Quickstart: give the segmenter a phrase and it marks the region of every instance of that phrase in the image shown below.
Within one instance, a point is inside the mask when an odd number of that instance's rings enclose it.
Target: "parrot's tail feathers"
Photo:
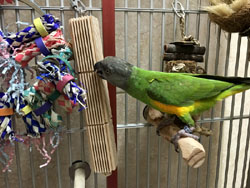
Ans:
[[[219,94],[216,98],[216,100],[222,100],[225,98],[233,95],[244,91],[250,89],[250,78],[236,77],[224,77],[220,76],[206,75],[195,75],[193,76],[206,79],[210,79],[220,81],[228,82],[233,84],[235,84],[228,88],[227,88]]]
[[[209,79],[221,81],[228,82],[235,84],[243,84],[250,85],[250,78],[236,77],[224,77],[220,76],[208,75],[202,74],[204,75],[194,75],[194,77],[204,78],[205,79]]]
[[[248,89],[250,89],[250,84],[243,84],[239,85],[234,85],[234,86],[229,88],[225,90],[216,97],[217,100],[221,100],[225,98],[233,95],[244,91]]]

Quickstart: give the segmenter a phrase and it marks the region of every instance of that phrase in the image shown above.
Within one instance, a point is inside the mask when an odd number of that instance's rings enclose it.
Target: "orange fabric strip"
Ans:
[[[13,115],[14,113],[13,109],[11,108],[4,108],[0,109],[0,116],[4,116]]]

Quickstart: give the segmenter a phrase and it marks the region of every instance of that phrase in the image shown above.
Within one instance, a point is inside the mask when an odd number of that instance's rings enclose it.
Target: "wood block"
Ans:
[[[107,82],[104,80],[100,79],[94,71],[94,64],[98,61],[102,60],[103,58],[102,46],[99,26],[97,18],[90,16],[81,17],[70,19],[70,27],[73,41],[72,45],[76,64],[80,82],[87,88],[87,109],[84,110],[88,139],[90,146],[90,152],[92,157],[92,161],[91,165],[94,172],[101,173],[105,175],[109,175],[116,169],[117,163],[116,148],[113,128],[110,104],[108,95]]]

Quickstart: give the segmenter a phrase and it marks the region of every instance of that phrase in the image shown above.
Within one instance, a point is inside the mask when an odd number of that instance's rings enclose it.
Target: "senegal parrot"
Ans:
[[[131,96],[164,113],[176,115],[180,120],[193,130],[195,126],[195,120],[191,117],[198,115],[202,112],[207,110],[214,106],[216,102],[235,94],[250,89],[250,78],[232,77],[227,77],[208,75],[181,73],[169,73],[144,70],[130,64],[124,60],[116,57],[106,57],[104,60],[97,62],[94,66],[95,71],[101,78],[106,80],[113,85],[125,90]]]

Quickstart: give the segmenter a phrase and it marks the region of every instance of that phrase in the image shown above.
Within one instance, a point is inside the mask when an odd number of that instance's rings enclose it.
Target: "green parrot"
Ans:
[[[129,95],[162,112],[175,115],[184,123],[189,127],[195,127],[195,120],[191,117],[198,115],[214,106],[216,102],[235,94],[250,89],[250,78],[232,77],[227,77],[208,75],[181,73],[169,73],[144,70],[130,64],[124,60],[117,57],[106,57],[104,60],[97,62],[94,66],[95,71],[101,78],[106,80],[113,85],[125,90]]]

